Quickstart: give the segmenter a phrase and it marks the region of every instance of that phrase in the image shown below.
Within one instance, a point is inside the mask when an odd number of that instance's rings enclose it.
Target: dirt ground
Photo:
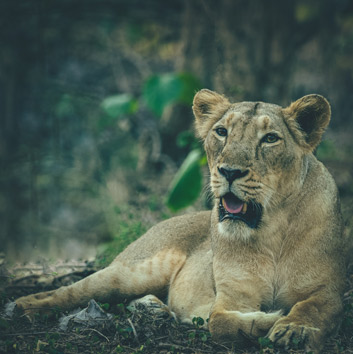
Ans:
[[[16,272],[28,272],[28,275],[13,280],[9,279],[2,295],[2,310],[0,318],[0,353],[7,353],[282,353],[289,352],[274,348],[266,339],[244,338],[244,342],[229,346],[216,344],[212,340],[208,331],[200,328],[203,320],[195,318],[193,326],[178,323],[166,313],[156,314],[141,306],[134,310],[126,304],[100,304],[103,310],[113,315],[93,322],[70,322],[66,329],[60,328],[60,318],[64,315],[56,312],[52,318],[44,317],[38,317],[31,323],[24,317],[16,313],[10,318],[4,312],[4,304],[19,296],[34,292],[52,289],[70,283],[90,274],[95,270],[91,263],[78,263],[62,265],[53,269],[51,274],[44,274],[43,269],[32,267],[13,270]],[[344,298],[345,306],[345,311],[341,328],[338,334],[326,342],[324,353],[353,353],[353,267],[351,265],[348,276],[347,291]],[[291,350],[290,353],[305,353],[301,350]],[[66,274],[60,276],[59,272]]]
[[[22,295],[55,288],[65,285],[91,274],[95,269],[91,262],[61,265],[52,268],[50,274],[40,266],[30,266],[14,269],[12,275],[20,272],[29,274],[22,277],[8,278],[1,300],[2,310],[0,318],[0,353],[7,353],[284,353],[289,351],[283,351],[273,347],[266,339],[244,338],[244,342],[229,346],[216,344],[211,339],[208,331],[200,328],[203,320],[195,318],[193,326],[178,323],[166,313],[156,314],[141,306],[134,310],[126,304],[117,304],[113,305],[101,304],[101,308],[113,315],[108,318],[93,322],[70,322],[66,329],[60,328],[60,318],[64,315],[56,312],[52,318],[44,317],[38,317],[31,323],[24,317],[15,313],[12,317],[8,317],[4,311],[4,305],[9,301]],[[353,353],[353,265],[351,265],[348,276],[347,291],[344,298],[345,310],[342,326],[338,334],[327,341],[324,353]],[[291,350],[290,353],[305,353],[301,350]]]

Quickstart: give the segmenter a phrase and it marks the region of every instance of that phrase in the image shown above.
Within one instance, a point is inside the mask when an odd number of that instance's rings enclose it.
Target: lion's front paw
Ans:
[[[223,311],[221,312],[215,312],[211,314],[209,324],[209,329],[215,341],[221,342],[236,341],[241,340],[244,336],[254,338],[265,335],[272,326],[282,317],[282,313],[280,311],[272,313],[267,313],[259,311],[250,312],[230,311]]]
[[[45,292],[26,296],[19,298],[15,300],[16,306],[16,311],[23,314],[31,321],[33,320],[36,314],[40,313],[51,314],[53,307],[51,303],[50,299],[52,295],[53,291],[48,291],[50,292]]]
[[[317,328],[284,321],[285,322],[278,321],[269,332],[268,337],[271,341],[277,345],[285,348],[302,349],[309,349],[312,351],[318,350],[318,338],[320,330]]]

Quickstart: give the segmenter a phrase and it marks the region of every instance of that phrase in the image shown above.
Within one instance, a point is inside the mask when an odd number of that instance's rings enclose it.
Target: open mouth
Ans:
[[[239,220],[244,222],[251,228],[257,228],[261,220],[262,212],[262,206],[251,201],[247,202],[241,200],[232,193],[228,193],[220,198],[219,209],[219,221],[221,222],[226,219]]]

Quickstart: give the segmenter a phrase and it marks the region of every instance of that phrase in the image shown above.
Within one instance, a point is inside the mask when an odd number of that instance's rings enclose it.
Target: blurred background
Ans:
[[[174,210],[189,206],[179,212],[209,207],[206,192],[199,193],[200,183],[189,189],[198,192],[190,200],[175,208],[167,206],[172,181],[180,166],[191,151],[198,151],[198,142],[192,138],[192,122],[191,101],[195,90],[205,87],[227,95],[234,101],[261,100],[285,106],[305,94],[318,93],[327,97],[332,106],[332,122],[323,142],[317,152],[318,157],[326,163],[339,185],[348,229],[350,225],[353,189],[352,185],[353,163],[352,151],[353,113],[353,2],[349,0],[251,0],[143,0],[20,0],[0,0],[0,250],[10,262],[88,258],[98,255],[103,263],[156,222],[175,214]]]

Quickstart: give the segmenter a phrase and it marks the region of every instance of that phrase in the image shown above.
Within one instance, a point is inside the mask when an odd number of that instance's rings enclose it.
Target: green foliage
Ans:
[[[151,76],[143,83],[142,90],[142,98],[148,107],[158,118],[161,117],[166,106],[175,103],[179,103],[191,105],[195,92],[202,87],[198,79],[189,73],[184,72],[182,73],[174,73],[160,74]],[[127,115],[136,113],[139,110],[138,99],[127,93],[123,93],[107,97],[102,101],[101,106],[106,115],[101,118],[100,124],[105,126],[112,122],[112,119],[118,119]],[[58,107],[59,112],[71,109],[69,97],[66,97]]]
[[[170,190],[167,199],[167,205],[171,210],[176,211],[188,206],[194,202],[198,197],[201,191],[202,187],[202,182],[201,163],[203,155],[199,149],[194,149],[196,150],[192,150],[184,161],[179,170],[172,181]]]
[[[179,101],[187,105],[191,105],[193,101],[193,98],[196,92],[200,90],[202,86],[200,82],[196,77],[191,74],[186,72],[182,72],[182,73],[177,74],[178,79],[181,81],[182,89],[179,97],[178,98]]]
[[[166,74],[164,75],[155,75],[148,79],[145,83],[143,89],[143,97],[148,107],[159,117],[161,116],[165,107],[169,104],[173,102],[177,101],[180,96],[182,88],[181,82],[175,74]]]
[[[150,77],[144,82],[142,90],[142,98],[146,105],[158,118],[162,116],[164,110],[168,105],[176,103],[191,105],[195,92],[201,88],[199,80],[189,73],[184,72],[182,73],[171,73],[154,75]],[[194,137],[191,131],[186,131],[179,135],[177,143],[180,147],[189,147],[191,150],[171,184],[170,191],[167,198],[167,205],[171,210],[176,211],[191,204],[196,200],[200,193],[202,188],[202,175],[200,167],[204,162],[203,156],[200,150],[200,144]],[[105,128],[113,123],[118,119],[136,113],[139,107],[138,100],[131,95],[127,94],[120,94],[105,98],[101,104],[105,115],[101,117],[99,124],[101,128]],[[154,207],[151,201],[151,210]]]
[[[119,95],[110,96],[104,99],[101,106],[107,115],[113,118],[118,118],[123,115],[132,114],[136,112],[138,108],[138,103],[136,99],[132,95],[128,94],[117,94]]]
[[[273,348],[273,344],[271,340],[269,338],[265,337],[259,337],[258,340],[258,342],[260,346],[260,353],[263,353],[263,349],[269,348]]]
[[[143,30],[141,24],[133,22],[129,23],[125,26],[126,37],[129,43],[134,44],[139,43],[137,42],[144,38],[143,35]]]
[[[203,326],[205,322],[203,318],[199,317],[195,317],[192,319],[192,323],[193,323],[195,327],[199,328]]]
[[[201,327],[204,325],[205,321],[200,317],[193,317],[192,322],[196,328],[195,330],[190,330],[188,334],[188,340],[189,344],[195,345],[196,340],[197,341],[206,342],[211,336],[210,332],[202,329]]]
[[[108,311],[110,308],[110,304],[108,303],[99,303],[100,306],[103,310]]]
[[[176,145],[182,148],[183,148],[187,147],[193,149],[201,148],[201,145],[198,139],[196,139],[194,132],[191,130],[188,130],[181,132],[177,137]]]
[[[103,129],[110,126],[118,120],[129,115],[136,113],[138,109],[138,102],[132,95],[128,94],[119,94],[117,95],[109,96],[102,101],[101,106],[104,114],[103,114],[98,122],[98,128]]]
[[[113,211],[106,211],[106,217],[110,218],[114,217],[115,221],[115,225],[111,225],[111,232],[114,232],[113,239],[105,243],[101,244],[98,248],[96,260],[98,267],[104,267],[110,264],[118,254],[124,250],[128,245],[134,241],[146,231],[146,227],[141,222],[138,215],[135,216],[131,211],[130,213],[128,207],[110,206]]]
[[[170,74],[155,75],[149,78],[145,83],[143,87],[143,97],[148,107],[159,117],[162,115],[166,106],[172,103],[183,103],[188,105],[191,104],[195,92],[201,88],[199,81],[195,77],[188,73],[168,73]]]
[[[202,176],[201,167],[207,164],[207,157],[201,152],[202,148],[200,142],[195,138],[194,134],[190,129],[179,134],[177,138],[177,145],[182,148],[186,147],[192,149],[184,161],[171,184],[167,199],[167,205],[172,211],[176,211],[191,205],[198,197],[202,189]]]

